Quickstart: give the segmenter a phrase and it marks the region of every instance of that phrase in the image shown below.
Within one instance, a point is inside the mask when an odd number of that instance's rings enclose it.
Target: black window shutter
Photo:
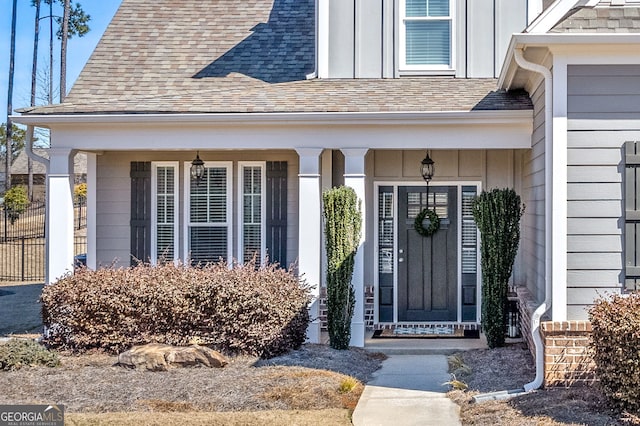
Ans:
[[[131,169],[130,173],[131,181],[131,217],[130,221],[131,239],[131,257],[130,262],[133,267],[140,262],[144,262],[149,261],[151,253],[151,162],[131,162]]]
[[[286,257],[287,251],[287,161],[276,161],[274,162],[267,162],[266,175],[267,184],[266,227],[266,245],[270,262],[276,262],[285,267],[288,266]]]

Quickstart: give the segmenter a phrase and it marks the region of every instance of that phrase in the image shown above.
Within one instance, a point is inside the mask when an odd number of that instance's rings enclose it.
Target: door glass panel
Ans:
[[[395,261],[395,238],[394,234],[395,230],[394,217],[394,187],[386,186],[379,187],[378,210],[378,291],[378,321],[383,322],[389,322],[393,320],[393,312],[394,298],[393,294]]]
[[[477,191],[469,191],[467,190],[462,192],[462,273],[477,273],[477,228],[473,216],[472,209],[473,201]]]

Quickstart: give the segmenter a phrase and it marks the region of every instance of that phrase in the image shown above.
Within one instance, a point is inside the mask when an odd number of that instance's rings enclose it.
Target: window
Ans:
[[[265,186],[266,180],[264,163],[239,163],[239,177],[238,182],[240,206],[238,217],[239,233],[241,240],[238,245],[239,250],[238,259],[243,262],[251,261],[255,257],[259,264],[265,257],[266,252],[265,243]]]
[[[231,162],[205,162],[205,175],[201,182],[197,183],[190,178],[190,163],[185,163],[185,219],[185,253],[193,264],[231,260],[232,235],[231,230]]]
[[[625,286],[627,290],[634,291],[640,289],[640,244],[640,198],[639,194],[640,188],[640,142],[625,142],[625,178],[624,182],[625,190],[625,279]]]
[[[453,70],[453,14],[454,0],[400,0],[400,16],[402,21],[400,27],[400,71]]]
[[[151,261],[154,265],[159,261],[178,260],[178,255],[177,245],[178,237],[178,222],[177,218],[178,206],[178,197],[176,192],[178,187],[178,162],[156,162],[152,164],[152,198],[151,209],[153,228],[152,226],[151,247]]]

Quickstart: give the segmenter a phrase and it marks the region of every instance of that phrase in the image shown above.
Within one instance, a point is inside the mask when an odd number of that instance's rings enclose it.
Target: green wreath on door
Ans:
[[[435,232],[439,230],[440,226],[440,219],[436,212],[428,208],[424,208],[416,217],[414,223],[414,228],[420,235],[424,237],[428,237],[432,236]],[[429,226],[425,227],[423,225],[425,218],[429,219]]]

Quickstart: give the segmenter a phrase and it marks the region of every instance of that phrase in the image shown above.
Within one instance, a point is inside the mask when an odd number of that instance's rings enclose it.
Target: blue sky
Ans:
[[[89,24],[91,31],[82,38],[74,37],[68,42],[67,67],[67,91],[69,91],[102,35],[122,0],[71,0],[75,3],[80,2],[83,8],[91,17]],[[29,106],[30,96],[35,8],[31,6],[31,0],[17,0],[16,49],[15,70],[13,94],[13,109]],[[0,0],[0,122],[4,123],[6,120],[11,28],[11,13],[13,0]],[[49,21],[43,18],[40,22],[40,40],[38,52],[38,66],[48,64],[49,32]],[[60,45],[54,34],[54,87],[59,87]],[[41,16],[48,16],[48,7],[43,3],[41,10]],[[61,14],[61,7],[55,3],[54,15]],[[54,33],[57,25],[54,21]]]

